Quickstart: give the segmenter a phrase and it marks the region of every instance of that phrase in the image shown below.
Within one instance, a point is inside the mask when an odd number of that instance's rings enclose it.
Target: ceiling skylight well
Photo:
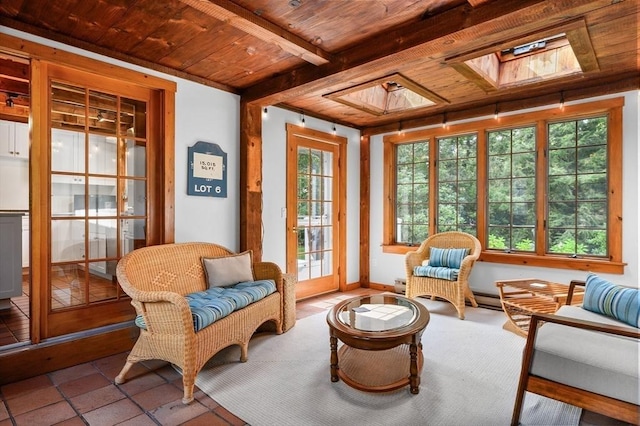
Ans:
[[[577,21],[555,30],[549,30],[538,38],[526,42],[518,41],[511,44],[506,44],[498,50],[486,50],[463,55],[445,61],[459,72],[485,90],[489,91],[547,80],[598,69],[597,59],[593,50],[584,21]]]
[[[394,74],[389,76],[326,95],[324,96],[330,99],[375,115],[382,115],[429,107],[449,102],[448,101],[414,82],[399,74]]]

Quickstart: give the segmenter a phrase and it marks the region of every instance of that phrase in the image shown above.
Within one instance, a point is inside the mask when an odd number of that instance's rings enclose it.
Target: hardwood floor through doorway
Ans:
[[[10,299],[10,308],[5,310],[0,310],[0,347],[17,343],[26,342],[30,341],[29,330],[30,306],[29,301],[29,274],[24,274],[22,280],[22,295],[18,297],[14,297]]]

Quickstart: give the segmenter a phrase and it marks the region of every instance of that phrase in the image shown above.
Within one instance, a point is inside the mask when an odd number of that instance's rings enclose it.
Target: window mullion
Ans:
[[[429,172],[429,213],[430,211],[428,227],[429,225],[429,235],[433,235],[437,232],[436,227],[436,218],[438,213],[437,208],[437,186],[438,182],[437,179],[438,157],[437,151],[438,149],[437,139],[434,137],[429,146],[429,159],[430,163]]]
[[[548,146],[548,129],[545,121],[541,120],[536,123],[536,145],[537,149],[536,156],[537,161],[536,168],[536,236],[535,240],[536,254],[540,256],[544,256],[546,251],[547,241],[547,230],[545,225],[548,220]]]

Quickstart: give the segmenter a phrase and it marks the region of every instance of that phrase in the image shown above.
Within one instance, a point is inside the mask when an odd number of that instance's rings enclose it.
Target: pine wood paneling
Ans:
[[[162,2],[147,0],[84,2],[62,0],[51,3],[44,0],[4,0],[0,5],[0,25],[4,25],[241,95],[246,102],[280,106],[331,121],[360,128],[371,128],[420,120],[428,123],[445,112],[450,115],[537,96],[557,96],[564,90],[593,88],[638,71],[638,10],[638,1],[584,0],[545,1],[541,0],[398,0],[382,2],[378,0],[303,2],[296,8],[284,0],[173,0]],[[523,43],[547,36],[548,32],[568,25],[574,29],[567,33],[584,71],[547,81],[529,77],[527,84],[495,90],[493,83],[481,78],[464,61],[452,64],[449,60],[471,52],[479,54],[495,51],[507,43]],[[378,115],[325,99],[324,95],[398,72],[446,100],[449,104]],[[513,72],[520,74],[528,69],[524,62]]]

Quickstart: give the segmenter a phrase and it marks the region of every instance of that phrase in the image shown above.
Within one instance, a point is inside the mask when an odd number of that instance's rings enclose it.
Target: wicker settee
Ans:
[[[183,402],[187,404],[193,401],[193,392],[196,376],[205,363],[220,350],[231,345],[239,345],[241,349],[241,361],[247,361],[248,342],[254,333],[264,322],[272,322],[278,335],[287,330],[295,324],[295,279],[281,272],[277,265],[269,262],[258,262],[251,264],[254,280],[274,280],[276,291],[269,295],[229,314],[196,332],[191,310],[185,296],[206,290],[208,286],[205,268],[202,263],[202,258],[214,258],[229,257],[236,254],[221,246],[210,243],[176,243],[141,248],[125,255],[118,263],[116,274],[122,288],[130,297],[138,315],[136,323],[143,323],[138,338],[115,382],[121,384],[125,382],[125,376],[133,364],[143,360],[158,359],[170,362],[182,370],[184,391]]]

